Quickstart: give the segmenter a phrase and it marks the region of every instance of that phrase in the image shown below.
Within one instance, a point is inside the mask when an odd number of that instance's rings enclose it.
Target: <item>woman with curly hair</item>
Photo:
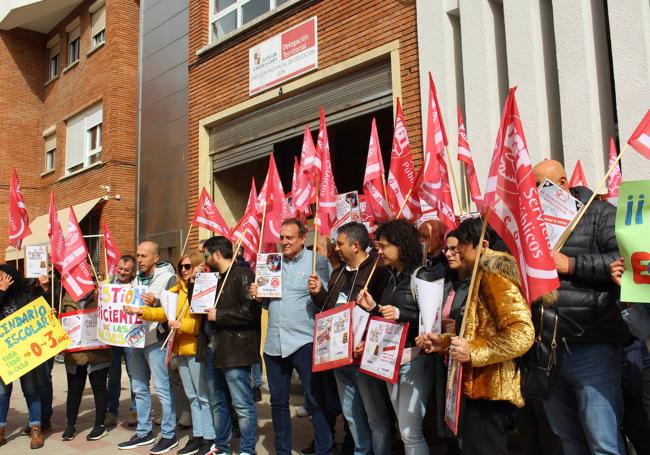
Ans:
[[[367,292],[362,291],[359,296],[359,304],[368,311],[377,312],[387,319],[409,324],[405,347],[399,372],[399,378],[397,384],[387,384],[389,395],[397,417],[401,436],[407,455],[429,454],[429,449],[424,436],[422,423],[426,409],[427,402],[432,389],[433,363],[431,356],[418,356],[419,350],[414,343],[419,331],[419,306],[411,291],[411,275],[422,263],[422,250],[416,228],[405,220],[392,220],[380,226],[375,235],[377,247],[386,267],[391,271],[392,275],[387,286],[381,296],[372,296]],[[375,297],[379,297],[379,305],[375,304]]]

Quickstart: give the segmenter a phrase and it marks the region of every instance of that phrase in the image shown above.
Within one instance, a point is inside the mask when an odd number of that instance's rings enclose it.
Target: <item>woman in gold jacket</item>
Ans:
[[[484,251],[481,257],[474,290],[465,307],[466,317],[466,327],[462,338],[450,333],[428,335],[431,350],[447,353],[451,358],[463,363],[463,377],[462,390],[464,398],[464,406],[461,411],[459,436],[462,441],[462,455],[488,454],[493,455],[508,454],[507,445],[508,433],[516,425],[516,409],[525,405],[520,389],[520,375],[514,360],[528,351],[534,340],[534,331],[529,308],[521,292],[516,262],[512,256],[487,249],[488,241],[483,242]],[[482,219],[469,219],[448,235],[458,239],[457,253],[462,266],[470,275],[479,252],[479,244]],[[456,334],[460,328],[462,315],[456,322]]]
[[[209,446],[215,438],[215,433],[206,379],[205,363],[196,361],[197,338],[201,325],[201,314],[190,314],[190,298],[195,275],[198,270],[203,270],[204,257],[196,251],[182,256],[178,264],[178,282],[168,291],[178,293],[178,302],[176,314],[176,319],[168,319],[163,308],[159,307],[144,306],[140,307],[130,306],[126,307],[127,312],[140,315],[141,320],[161,322],[168,322],[168,328],[177,330],[173,346],[168,346],[176,356],[176,361],[184,390],[190,404],[192,419],[193,436],[179,453],[195,453],[203,446]]]

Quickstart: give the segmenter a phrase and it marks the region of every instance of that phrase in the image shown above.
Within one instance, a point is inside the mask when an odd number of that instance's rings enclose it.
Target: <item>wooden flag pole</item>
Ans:
[[[316,199],[316,213],[314,219],[314,235],[312,261],[312,275],[316,275],[316,265],[318,241],[318,227],[320,218],[318,206],[319,204],[319,195],[317,192]]]
[[[447,146],[445,144],[444,148],[447,156],[448,166],[449,171],[451,174],[454,187],[456,196],[456,200],[459,205],[460,210],[462,216],[463,212],[463,207],[460,200],[460,196],[459,189],[456,178],[455,173],[453,169],[450,153]]]
[[[488,208],[484,216],[483,223],[478,245],[479,250],[477,253],[472,272],[470,283],[468,289],[467,299],[465,305],[465,309],[463,313],[463,317],[458,337],[463,337],[466,328],[467,322],[468,307],[471,300],[476,282],[476,278],[480,261],[483,251],[483,246],[482,246],[486,231],[491,207]]]
[[[388,201],[387,192],[386,181],[384,173],[382,171],[381,176],[381,177],[383,188],[384,195],[383,193],[383,195],[385,200]]]
[[[221,296],[227,280],[234,263],[235,263],[237,256],[243,240],[244,235],[241,235],[236,244],[236,247],[233,253],[233,257],[231,262],[229,265],[220,288],[219,292],[217,296],[213,307],[216,308]]]
[[[377,254],[377,257],[374,262],[373,266],[364,286],[361,291],[367,291],[368,289],[369,284],[374,274],[379,261],[380,261],[381,256]]]
[[[51,270],[51,279],[50,283],[51,291],[51,305],[53,309],[54,307],[55,301],[55,294],[54,290],[55,280],[54,266],[51,262],[50,266]]]
[[[471,203],[469,187],[469,178],[467,171],[467,166],[465,162],[461,162],[462,175],[463,188],[465,195],[466,209],[468,214],[470,213]]]
[[[261,254],[261,252],[263,244],[263,240],[265,221],[267,205],[265,200],[263,206],[262,220],[260,230],[260,234],[258,248],[257,255]],[[241,236],[240,239],[242,238]]]
[[[580,210],[564,232],[556,244],[553,249],[559,252],[573,232],[575,228],[580,221],[595,198],[603,185],[622,157],[629,147],[627,142],[615,161],[610,167],[598,184],[587,202]]]
[[[408,192],[403,203],[401,205],[398,213],[395,219],[399,219],[406,205],[407,204],[413,190],[413,186]]]
[[[20,241],[16,250],[15,263],[16,271],[19,272],[19,254],[23,253],[22,252],[22,244]]]
[[[88,251],[87,256],[88,260],[90,264],[94,277],[98,284],[99,284],[100,281],[96,272],[93,262],[89,253]]]
[[[109,275],[109,270],[108,263],[106,245],[104,241],[104,251],[105,269],[105,274],[107,278]]]
[[[61,287],[59,295],[58,311],[58,315],[62,313],[62,297],[64,288],[63,287],[63,280],[64,278],[62,273],[61,282]]]
[[[193,224],[191,223],[183,245],[183,247],[181,251],[180,257],[182,257],[186,249],[191,232],[192,232]]]

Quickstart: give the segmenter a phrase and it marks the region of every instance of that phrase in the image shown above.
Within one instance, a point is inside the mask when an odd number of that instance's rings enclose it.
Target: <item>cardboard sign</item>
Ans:
[[[47,275],[48,255],[47,248],[44,244],[39,246],[25,246],[25,278],[37,278],[43,275]]]
[[[440,279],[432,282],[426,281],[413,276],[411,277],[411,285],[420,309],[419,334],[430,333],[441,333],[441,326],[444,286],[444,279]]]
[[[258,286],[257,296],[263,298],[282,298],[282,253],[266,253],[257,255],[256,270],[256,282]]]
[[[352,352],[353,348],[352,341],[353,337],[351,333],[352,329],[352,310],[355,305],[354,303],[341,305],[330,310],[319,313],[315,316],[312,371],[316,372],[323,371],[351,364],[353,361]]]
[[[55,316],[51,313],[51,308],[43,297],[39,297],[14,313],[0,321],[0,376],[5,384],[9,384],[34,368],[58,354],[69,346],[71,342],[65,331]]]
[[[397,383],[399,372],[401,359],[404,349],[409,323],[400,323],[379,317],[373,316],[370,320],[367,333],[365,346],[360,367],[360,371],[393,384]]]
[[[538,188],[540,202],[543,213],[548,235],[549,245],[553,248],[583,205],[583,204],[569,193],[551,181],[546,179]]]
[[[97,307],[90,309],[83,309],[69,312],[59,315],[59,319],[62,325],[72,342],[65,352],[74,352],[109,348],[110,346],[97,339]]]
[[[616,217],[616,237],[620,253],[625,258],[625,271],[622,276],[621,285],[621,302],[650,303],[650,180],[624,182],[620,185],[618,206]]]
[[[458,432],[462,386],[462,374],[463,368],[462,363],[453,360],[449,357],[448,367],[447,382],[445,398],[445,411],[444,420],[452,432],[456,435]]]
[[[214,308],[219,277],[218,273],[208,272],[210,273],[197,273],[195,279],[190,308],[190,313],[205,313],[209,308]]]
[[[99,289],[97,315],[98,313],[97,336],[98,340],[110,345],[126,347],[144,348],[145,339],[145,329],[144,322],[136,315],[127,314],[123,309],[124,305],[142,306],[141,296],[147,292],[147,286],[138,286],[102,283]]]

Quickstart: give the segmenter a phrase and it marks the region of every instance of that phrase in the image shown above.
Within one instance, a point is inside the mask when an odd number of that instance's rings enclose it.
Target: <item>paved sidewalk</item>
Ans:
[[[67,391],[67,382],[64,365],[55,364],[53,374],[54,400],[53,431],[45,435],[45,447],[32,452],[58,455],[91,454],[114,454],[119,453],[148,454],[149,448],[145,447],[127,451],[118,451],[117,444],[129,439],[133,433],[134,428],[127,427],[126,420],[119,422],[117,427],[109,428],[109,435],[99,441],[86,442],[86,434],[91,430],[94,419],[94,407],[92,393],[88,381],[86,386],[76,427],[79,433],[73,441],[63,442],[61,436],[65,426],[65,402]],[[15,381],[12,395],[7,428],[8,444],[0,448],[1,454],[17,454],[30,452],[28,436],[20,433],[19,428],[27,422],[26,404],[21,391],[19,381]],[[273,433],[268,392],[263,394],[263,401],[257,406],[259,430],[256,450],[258,454],[274,453],[273,444]],[[309,417],[295,417],[295,411],[303,402],[302,394],[293,394],[291,398],[291,406],[293,430],[293,449],[301,449],[308,446],[313,436],[313,431]],[[120,410],[124,419],[128,418],[129,397],[127,376],[125,372],[122,376],[122,390]],[[183,447],[192,430],[179,430],[177,434],[179,438],[179,448]],[[343,435],[340,416],[337,425],[337,440],[340,444]],[[232,449],[238,454],[238,439],[233,439]],[[160,415],[159,403],[154,397],[155,412]],[[159,433],[159,427],[154,425],[154,433]],[[176,449],[169,453],[176,453]]]

